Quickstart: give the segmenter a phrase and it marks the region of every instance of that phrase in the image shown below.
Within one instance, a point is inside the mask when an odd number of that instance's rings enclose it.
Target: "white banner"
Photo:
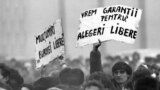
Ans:
[[[53,60],[57,59],[59,57],[64,57],[64,36],[62,31],[61,20],[57,20],[56,23],[55,22],[52,26],[51,24],[50,27],[48,29],[41,33],[36,36],[36,50],[35,54],[36,58],[36,68],[40,68],[42,66],[46,65],[52,61],[53,63]]]
[[[98,8],[87,10],[81,13],[80,20],[80,29],[78,30],[77,39],[77,46],[83,46],[88,44],[97,43],[99,38],[101,41],[114,40],[121,41],[127,43],[133,44],[134,43],[137,36],[138,29],[139,25],[139,22],[141,18],[142,10],[132,7],[125,6],[121,5],[117,5],[113,6],[106,7],[100,8]]]

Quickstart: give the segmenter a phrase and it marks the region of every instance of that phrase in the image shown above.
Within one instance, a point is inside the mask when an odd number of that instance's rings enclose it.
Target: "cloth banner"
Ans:
[[[77,37],[77,41],[76,46],[82,46],[90,44],[97,43],[99,38],[102,41],[114,40],[123,42],[127,43],[132,44],[134,43],[138,33],[139,23],[141,18],[142,10],[137,8],[121,5],[115,5],[113,6],[105,7],[90,9],[85,11],[81,13],[80,18],[80,23],[78,32]]]

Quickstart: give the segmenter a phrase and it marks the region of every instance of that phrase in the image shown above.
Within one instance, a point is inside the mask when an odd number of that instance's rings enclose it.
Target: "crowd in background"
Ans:
[[[129,56],[123,56],[119,55],[113,56],[106,56],[104,60],[101,60],[101,54],[98,50],[98,47],[94,47],[96,48],[95,53],[93,48],[93,50],[90,54],[90,58],[83,60],[81,57],[73,60],[70,60],[69,58],[65,60],[67,67],[60,69],[61,70],[52,71],[49,76],[44,76],[46,77],[41,76],[41,70],[37,70],[35,67],[35,63],[34,59],[32,60],[18,60],[14,59],[6,60],[5,59],[1,60],[0,65],[1,79],[0,86],[0,90],[160,90],[159,88],[160,74],[160,54],[158,54],[154,57],[146,56],[143,63],[138,64],[141,59],[141,54],[137,52],[133,52],[131,57]],[[117,86],[118,84],[116,80],[112,79],[113,78],[117,78],[117,80],[120,79],[117,75],[126,72],[127,78],[126,83],[122,86]]]

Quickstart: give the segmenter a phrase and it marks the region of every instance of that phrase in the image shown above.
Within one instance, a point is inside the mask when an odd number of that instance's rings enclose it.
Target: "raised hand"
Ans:
[[[99,42],[98,43],[94,43],[93,46],[93,50],[98,50],[99,46],[101,46],[102,41],[101,43],[100,39],[98,39]]]

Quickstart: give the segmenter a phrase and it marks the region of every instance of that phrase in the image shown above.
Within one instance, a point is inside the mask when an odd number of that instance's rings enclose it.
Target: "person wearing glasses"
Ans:
[[[112,68],[112,74],[113,78],[111,80],[110,78],[113,88],[112,86],[112,90],[113,90],[114,87],[114,90],[129,90],[131,89],[126,89],[125,86],[126,84],[129,80],[132,74],[132,70],[131,66],[126,63],[122,61],[119,61],[115,63]],[[99,47],[100,45],[101,47],[101,42],[99,39],[99,43],[97,43],[93,45],[93,49],[90,54],[90,74],[92,74],[92,73],[100,71],[103,72],[103,70],[101,62],[101,54],[98,49]]]

